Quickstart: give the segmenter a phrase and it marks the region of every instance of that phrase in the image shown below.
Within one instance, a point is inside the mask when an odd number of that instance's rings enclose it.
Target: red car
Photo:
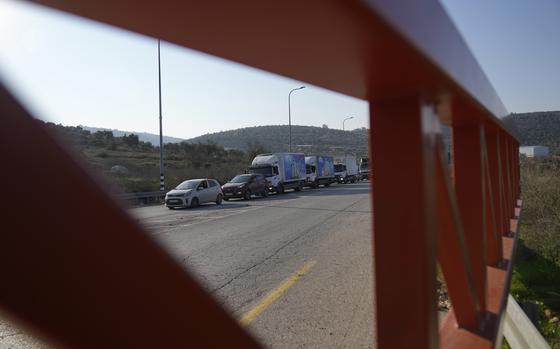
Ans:
[[[222,186],[223,199],[227,201],[231,198],[243,198],[246,200],[250,200],[253,194],[258,195],[263,197],[267,197],[269,184],[265,177],[259,174],[242,174],[236,176],[227,183]]]

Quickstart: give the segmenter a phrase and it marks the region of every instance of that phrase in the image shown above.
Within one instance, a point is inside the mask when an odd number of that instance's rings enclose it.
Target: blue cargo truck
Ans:
[[[262,174],[268,181],[270,186],[269,190],[278,193],[282,193],[287,189],[293,189],[297,191],[301,190],[305,184],[306,176],[305,155],[302,153],[270,153],[266,154],[258,154],[253,160],[248,172]]]
[[[316,188],[320,185],[329,186],[335,180],[335,176],[334,167],[333,157],[329,156],[305,156],[306,174],[306,185],[310,187]]]

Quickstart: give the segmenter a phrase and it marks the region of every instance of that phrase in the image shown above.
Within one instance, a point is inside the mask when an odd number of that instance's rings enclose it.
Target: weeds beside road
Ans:
[[[519,303],[528,302],[538,304],[539,314],[538,327],[541,332],[552,348],[560,348],[560,200],[560,160],[556,159],[540,160],[522,159],[521,164],[521,187],[523,204],[520,222],[520,239],[516,255],[510,292]]]

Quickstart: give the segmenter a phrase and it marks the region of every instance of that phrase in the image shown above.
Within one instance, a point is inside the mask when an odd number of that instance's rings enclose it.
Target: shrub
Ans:
[[[560,261],[560,166],[555,162],[548,162],[525,160],[522,164],[522,171],[521,182],[522,188],[523,208],[521,222],[521,236],[524,240],[527,246],[551,261],[557,265]]]

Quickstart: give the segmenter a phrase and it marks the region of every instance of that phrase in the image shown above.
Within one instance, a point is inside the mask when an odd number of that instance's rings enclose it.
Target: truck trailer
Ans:
[[[250,173],[256,173],[264,175],[270,184],[269,190],[277,193],[283,193],[287,189],[293,189],[297,191],[301,190],[305,184],[306,180],[306,174],[305,155],[302,153],[268,153],[266,154],[260,154],[255,157],[249,170]]]
[[[319,185],[328,186],[334,181],[334,167],[333,158],[330,156],[312,156],[305,156],[306,174],[306,185],[315,188],[319,186]]]

